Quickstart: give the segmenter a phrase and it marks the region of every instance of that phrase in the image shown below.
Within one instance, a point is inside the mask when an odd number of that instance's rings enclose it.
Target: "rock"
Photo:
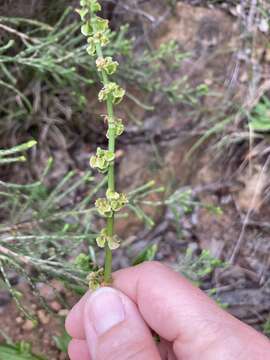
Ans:
[[[50,321],[50,319],[49,315],[46,314],[44,310],[38,310],[37,314],[40,321],[43,325],[47,325]]]
[[[264,191],[269,183],[269,178],[268,173],[264,170],[262,165],[254,165],[251,172],[249,167],[240,177],[239,175],[239,180],[244,184],[244,188],[237,194],[236,200],[238,207],[243,211],[247,212],[251,210],[258,213],[264,201]]]
[[[55,296],[55,293],[51,286],[48,285],[43,283],[38,283],[37,286],[39,290],[40,294],[45,300],[50,301],[54,300]]]
[[[9,292],[10,291],[4,290],[0,290],[0,307],[3,307],[7,305],[11,300],[11,296]]]
[[[23,318],[21,317],[17,317],[15,320],[17,324],[22,324],[23,322]]]
[[[26,331],[30,331],[34,329],[36,325],[35,322],[29,319],[27,319],[24,324],[23,323],[22,329]]]
[[[62,307],[61,304],[56,301],[54,301],[49,304],[51,309],[56,312],[59,312],[60,311]]]
[[[20,280],[20,278],[17,273],[13,271],[9,271],[7,274],[8,279],[11,285],[11,286],[15,286],[18,285],[18,284]]]
[[[66,317],[68,315],[69,311],[68,309],[63,309],[59,311],[58,314],[58,315],[62,317]]]

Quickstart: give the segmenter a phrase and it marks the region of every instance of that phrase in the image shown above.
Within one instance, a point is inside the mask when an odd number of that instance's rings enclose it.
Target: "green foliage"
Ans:
[[[268,319],[263,325],[263,330],[264,334],[268,336],[269,338],[270,336],[270,319]]]
[[[203,208],[207,210],[213,214],[220,217],[223,213],[222,209],[218,206],[210,204],[204,203],[196,199],[191,188],[184,188],[176,191],[164,202],[170,209],[173,216],[174,221],[179,237],[181,234],[181,226],[179,220],[182,216],[189,215],[197,208]]]
[[[261,101],[257,104],[253,110],[250,115],[250,123],[249,121],[250,126],[254,131],[259,132],[269,132],[270,130],[270,100],[265,97],[263,97]]]
[[[37,282],[48,282],[51,277],[61,280],[67,287],[83,294],[87,287],[87,274],[97,268],[94,244],[98,236],[95,223],[96,209],[92,204],[107,181],[106,176],[102,181],[91,174],[90,170],[84,173],[68,172],[64,178],[57,179],[57,186],[48,186],[54,166],[53,160],[49,159],[47,166],[37,181],[25,185],[0,181],[1,215],[5,213],[0,228],[0,271],[6,286],[10,291],[20,310],[29,318],[34,319],[34,315],[22,306],[23,297],[9,282],[7,272],[12,269],[21,274],[29,283],[34,294],[39,300],[41,305],[46,307],[37,287]],[[140,204],[153,188],[154,183],[151,182],[127,194],[136,208],[140,209]],[[110,211],[112,206],[117,212],[127,199],[124,195],[108,191],[107,195],[110,200]],[[111,249],[119,246],[119,239],[115,236],[106,239]],[[88,254],[84,254],[81,249],[88,247]],[[28,271],[32,268],[36,270],[30,276]],[[75,263],[67,260],[75,257]],[[79,195],[83,189],[83,196]]]
[[[66,353],[67,353],[68,349],[69,341],[70,343],[71,338],[65,330],[63,328],[63,333],[61,335],[57,336],[53,336],[53,339],[57,347],[61,352]]]
[[[83,36],[79,31],[81,25],[70,16],[73,9],[69,7],[53,27],[47,24],[29,19],[0,17],[1,22],[5,28],[3,39],[3,45],[0,49],[0,84],[2,99],[0,105],[1,115],[1,134],[10,130],[10,125],[23,130],[22,123],[33,125],[33,121],[39,123],[42,116],[36,116],[47,109],[42,108],[60,101],[63,108],[68,105],[75,112],[82,109],[85,105],[85,87],[97,82],[98,78],[95,67],[95,62],[91,60],[86,52],[87,45],[83,42]],[[116,68],[116,62],[111,62],[110,58],[115,54],[120,57],[129,53],[132,48],[132,40],[127,39],[127,27],[122,27],[116,32],[110,32],[109,37],[110,42],[104,52],[105,65],[107,73],[111,74]],[[124,71],[120,78],[126,79]]]
[[[67,282],[70,286],[74,285],[86,288],[86,269],[75,267],[67,259],[73,252],[75,257],[83,243],[89,246],[94,243],[96,236],[93,224],[95,209],[89,205],[96,194],[104,184],[103,182],[97,184],[90,171],[80,175],[70,171],[63,179],[58,181],[58,185],[52,188],[47,185],[53,163],[50,160],[39,181],[25,185],[0,182],[1,209],[5,209],[5,216],[0,227],[0,271],[13,297],[26,316],[32,317],[21,305],[21,298],[10,284],[6,274],[7,270],[13,269],[26,279],[30,284],[33,292],[40,300],[41,304],[45,305],[36,286],[36,282],[47,282],[50,276]],[[82,197],[78,198],[78,194],[81,188],[90,186],[90,190]],[[28,272],[32,268],[36,270],[30,277]]]
[[[0,345],[0,360],[45,360],[45,358],[37,355],[33,354],[31,350],[31,346],[28,342],[21,341],[21,342],[15,345],[8,345],[10,344],[4,345]]]
[[[21,152],[24,152],[36,145],[38,143],[34,140],[31,140],[23,144],[16,146],[15,146],[12,148],[4,150],[5,149],[0,149],[0,165],[8,164],[10,163],[26,161],[26,159],[24,155],[13,157],[8,157],[6,156],[15,155]]]
[[[180,264],[177,267],[178,270],[191,281],[199,285],[200,285],[203,280],[208,276],[217,268],[224,267],[225,263],[219,259],[212,256],[208,250],[203,250],[199,256],[196,256],[192,250],[188,249],[184,258],[180,260]]]
[[[158,245],[156,244],[152,244],[147,246],[134,258],[133,262],[132,260],[132,265],[134,265],[134,266],[142,263],[146,261],[150,261],[154,260],[156,254],[158,250]]]
[[[81,253],[75,258],[74,262],[75,266],[79,269],[85,272],[90,272],[92,269],[90,256],[83,253]]]

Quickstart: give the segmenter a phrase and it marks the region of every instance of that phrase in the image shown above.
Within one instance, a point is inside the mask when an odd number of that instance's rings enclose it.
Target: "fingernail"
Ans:
[[[116,290],[109,288],[101,288],[91,295],[87,305],[87,312],[91,322],[97,334],[98,335],[102,335],[116,325],[122,322],[125,318],[125,313],[123,304],[121,299]]]

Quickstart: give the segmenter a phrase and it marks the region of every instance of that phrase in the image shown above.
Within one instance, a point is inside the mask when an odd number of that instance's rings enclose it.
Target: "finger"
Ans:
[[[109,360],[118,359],[125,360],[129,359],[148,360],[161,360],[157,348],[150,331],[141,317],[136,306],[127,296],[112,288],[105,287],[98,290],[88,298],[84,308],[84,326],[90,354],[94,360]]]
[[[170,342],[174,342],[174,351],[179,358],[184,357],[195,349],[199,351],[209,347],[213,348],[213,344],[224,344],[224,338],[233,343],[237,346],[235,339],[238,339],[239,346],[243,346],[241,339],[245,342],[249,341],[253,338],[265,349],[267,340],[251,328],[242,323],[221,309],[199,289],[195,287],[184,278],[167,267],[158,263],[153,262],[143,264],[129,269],[121,270],[114,274],[114,286],[123,292],[136,303],[142,316],[148,325],[163,338]],[[269,346],[267,342],[267,349],[269,352]]]
[[[84,306],[88,298],[90,297],[91,293],[89,290],[80,300],[71,310],[68,315],[65,322],[65,328],[69,335],[75,339],[86,340],[83,322],[83,318]]]
[[[157,344],[160,356],[162,360],[177,360],[174,353],[173,352],[172,348],[172,344],[162,339],[161,339],[160,343]]]
[[[68,349],[68,354],[71,360],[91,360],[88,348],[86,341],[80,340],[76,340],[72,339],[69,344]]]

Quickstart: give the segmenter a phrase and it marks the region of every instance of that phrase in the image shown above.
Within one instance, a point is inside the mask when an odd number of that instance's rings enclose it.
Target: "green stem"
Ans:
[[[115,130],[114,126],[111,126],[114,121],[114,117],[113,104],[112,99],[109,97],[106,102],[107,107],[108,119],[109,138],[108,149],[111,152],[115,153]],[[111,283],[112,263],[112,251],[106,243],[105,250],[104,273],[104,283]],[[115,192],[115,169],[114,162],[109,166],[108,173],[108,189]],[[113,216],[107,219],[107,233],[111,238],[114,234],[114,213]],[[109,82],[107,75],[104,70],[101,73],[103,85],[107,85]],[[103,58],[103,53],[100,45],[96,45],[97,56]]]

